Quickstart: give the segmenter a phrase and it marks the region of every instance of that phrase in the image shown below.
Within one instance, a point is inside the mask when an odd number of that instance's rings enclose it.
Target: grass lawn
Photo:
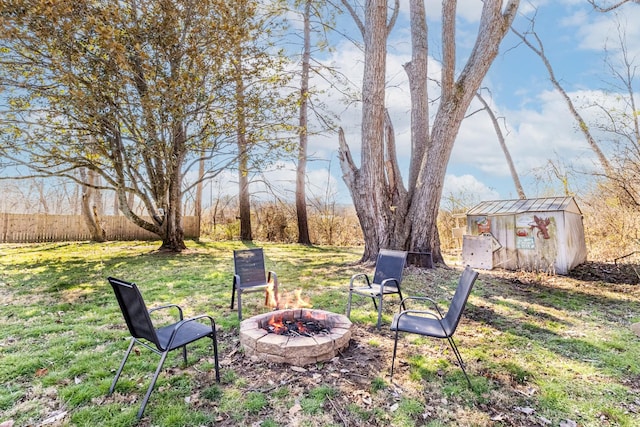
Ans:
[[[640,322],[640,284],[610,283],[586,274],[568,277],[498,271],[481,271],[455,337],[474,387],[470,390],[446,342],[407,335],[401,338],[393,381],[389,379],[393,341],[388,325],[398,306],[395,296],[386,299],[382,331],[375,330],[376,313],[370,301],[360,299],[352,310],[353,336],[349,348],[332,361],[299,369],[246,358],[239,343],[237,311],[229,309],[233,269],[232,251],[246,246],[241,242],[188,242],[189,250],[176,256],[156,252],[159,242],[57,243],[0,246],[0,426],[127,426],[136,424],[136,413],[159,358],[143,347],[132,353],[113,395],[106,394],[128,344],[129,335],[106,276],[137,282],[149,307],[170,303],[183,305],[186,317],[207,312],[217,321],[222,383],[215,383],[210,339],[189,345],[189,363],[184,367],[178,350],[169,355],[140,425],[169,426],[492,426],[640,426],[640,340],[630,329],[631,323]],[[276,271],[283,290],[291,292],[300,287],[314,307],[344,314],[349,277],[356,272],[372,272],[372,266],[357,265],[362,248],[310,247],[260,242],[265,251],[267,269]],[[407,268],[403,284],[405,295],[430,295],[446,306],[462,268],[453,265],[434,269]],[[261,292],[243,295],[243,315],[247,317],[267,311]]]

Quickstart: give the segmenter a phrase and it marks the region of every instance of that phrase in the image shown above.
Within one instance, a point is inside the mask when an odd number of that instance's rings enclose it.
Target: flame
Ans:
[[[308,298],[303,298],[301,294],[302,290],[298,289],[292,292],[284,291],[284,295],[279,301],[279,309],[288,309],[309,308],[313,305],[310,303]]]
[[[306,327],[304,325],[302,321],[297,321],[296,324],[298,333],[303,334],[308,333],[308,331]]]
[[[277,310],[284,309],[292,310],[290,309],[310,308],[312,305],[307,298],[302,298],[302,290],[298,289],[292,292],[282,291],[283,296],[278,297],[275,293],[273,283],[269,283],[265,296],[265,305]],[[268,327],[274,334],[282,334],[287,332],[289,328],[285,323],[281,314],[275,313],[267,321]],[[297,331],[302,334],[309,332],[304,325],[303,321],[315,318],[310,312],[302,312],[303,319],[296,321]]]
[[[265,295],[265,306],[267,306],[273,309],[279,309],[278,298],[274,290],[274,284],[271,280],[266,288]]]
[[[287,329],[283,322],[283,320],[281,316],[275,316],[275,315],[270,317],[268,321],[268,325],[271,327],[273,332],[277,334],[281,334],[282,333]]]

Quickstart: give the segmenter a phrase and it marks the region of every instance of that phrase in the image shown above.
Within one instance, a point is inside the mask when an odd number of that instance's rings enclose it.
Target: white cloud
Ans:
[[[450,197],[462,202],[469,207],[483,200],[495,200],[500,198],[500,194],[496,191],[491,189],[471,175],[467,174],[459,176],[448,174],[445,177],[443,195],[446,199]]]
[[[497,97],[494,101],[496,114],[506,120],[505,139],[520,177],[530,176],[534,170],[545,166],[550,159],[560,159],[584,169],[594,167],[594,157],[565,102],[556,91],[552,90],[545,71],[537,57],[529,52],[522,57],[525,64],[517,73],[507,69],[505,75],[490,75],[484,85],[502,90],[493,92]],[[479,112],[464,121],[457,138],[448,168],[446,191],[453,192],[469,189],[485,198],[511,198],[515,192],[509,170],[492,124],[486,112]],[[569,38],[577,33],[581,49],[589,48],[593,53],[601,53],[606,31],[610,31],[612,16],[590,12],[581,1],[573,0],[560,3],[543,0],[523,3],[521,12],[525,13],[530,6],[545,8],[545,14],[554,7],[553,15],[560,24],[557,28],[542,27],[542,14],[538,25],[545,37],[566,43],[572,40],[576,52],[576,39]],[[403,64],[409,60],[408,28],[396,27],[393,34],[394,44],[389,48],[387,106],[393,121],[400,162],[407,166],[410,150],[410,96]],[[554,59],[563,70],[562,81],[572,99],[597,100],[602,104],[605,96],[602,92],[587,88],[602,86],[602,78],[577,81],[577,77],[602,72],[602,62],[594,57],[587,61],[571,63],[572,46],[550,44],[544,48],[555,55]],[[340,97],[326,85],[325,87],[331,95],[324,100],[338,114],[354,159],[358,164],[360,152],[360,103],[355,104],[347,108]],[[351,43],[343,43],[326,62],[338,67],[354,84],[358,91],[362,75],[362,52]],[[309,153],[326,160],[332,159],[332,174],[343,199],[350,198],[343,183],[336,156],[338,145],[337,135],[311,138]],[[460,2],[459,9],[468,11],[461,22],[473,22],[473,16],[479,17],[482,1]],[[437,0],[427,0],[428,13],[439,13],[441,2]],[[595,109],[585,109],[578,105],[586,121],[593,124]],[[640,22],[640,7],[628,8],[634,15],[628,22]],[[436,78],[439,73],[439,62],[430,61],[430,71]],[[627,32],[639,38],[640,26],[629,25]],[[329,163],[318,162],[309,169],[322,169]],[[512,57],[505,56],[500,59],[508,67]],[[409,7],[404,0],[401,5]],[[435,97],[434,85],[431,95]]]

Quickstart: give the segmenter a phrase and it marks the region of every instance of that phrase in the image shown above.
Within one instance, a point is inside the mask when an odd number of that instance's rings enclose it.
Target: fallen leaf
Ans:
[[[291,366],[291,369],[296,372],[302,373],[307,372],[307,369],[306,369],[302,367],[295,366]]]
[[[50,416],[41,423],[40,425],[46,425],[55,423],[61,420],[67,415],[67,411],[56,411]]]
[[[571,420],[564,420],[560,422],[560,427],[577,427],[577,423],[575,421]]]
[[[515,410],[523,413],[527,415],[531,415],[531,414],[535,413],[535,409],[528,407],[516,407]]]
[[[397,403],[395,403],[389,408],[391,412],[394,412],[398,410],[399,406],[399,404]]]
[[[299,403],[295,403],[288,411],[290,415],[293,415],[301,411],[302,409],[301,405]]]
[[[48,369],[46,368],[41,368],[37,370],[35,375],[38,377],[42,377],[48,374]]]

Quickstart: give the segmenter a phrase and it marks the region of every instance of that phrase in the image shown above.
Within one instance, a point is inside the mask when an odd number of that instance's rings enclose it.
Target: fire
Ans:
[[[294,291],[294,299],[295,299],[291,307],[284,307],[287,308],[309,308],[313,305],[309,302],[308,297],[306,300],[302,298],[301,294],[302,290],[298,289]]]
[[[266,290],[265,301],[265,305],[275,310],[288,309],[293,309],[310,308],[312,305],[307,298],[302,298],[302,290],[298,289],[292,292],[283,291],[283,297],[279,297],[274,291],[273,283],[270,283]],[[287,332],[290,328],[291,322],[285,321],[280,313],[274,313],[268,320],[268,329],[275,334],[282,334]],[[305,326],[304,321],[313,320],[313,316],[308,311],[303,314],[304,319],[295,320],[295,326],[298,334],[307,334],[309,329]]]
[[[311,308],[312,306],[308,298],[302,298],[302,289],[297,289],[291,294],[290,292],[284,291],[284,296],[281,298],[275,293],[273,283],[269,283],[265,293],[265,305],[275,310],[282,309]]]
[[[265,292],[265,306],[267,306],[273,309],[278,309],[279,306],[278,301],[278,297],[275,292],[274,289],[274,284],[273,282],[269,282]]]
[[[287,328],[283,322],[283,320],[281,316],[275,316],[275,315],[270,317],[268,321],[268,325],[270,326],[272,331],[277,334],[280,334],[284,332]]]

